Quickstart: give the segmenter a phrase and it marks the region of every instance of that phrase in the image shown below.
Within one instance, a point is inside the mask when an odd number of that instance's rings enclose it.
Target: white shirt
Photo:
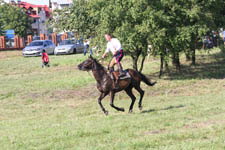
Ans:
[[[114,55],[115,53],[115,52],[122,49],[122,47],[120,41],[116,38],[113,38],[109,41],[108,41],[106,50],[107,54],[110,50]]]
[[[84,46],[91,44],[90,43],[90,41],[88,39],[84,41]]]

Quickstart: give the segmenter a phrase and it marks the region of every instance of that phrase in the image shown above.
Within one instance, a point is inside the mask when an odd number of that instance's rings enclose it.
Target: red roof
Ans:
[[[29,15],[30,17],[35,18],[40,18],[40,16],[36,15]]]
[[[44,10],[46,14],[47,17],[50,17],[50,10],[48,6],[46,5],[36,5],[25,2],[21,2],[20,6],[19,4],[18,6],[22,8],[25,8],[27,10],[31,8],[31,9],[36,8],[44,8]],[[28,15],[30,16],[34,18],[40,17],[37,15]]]

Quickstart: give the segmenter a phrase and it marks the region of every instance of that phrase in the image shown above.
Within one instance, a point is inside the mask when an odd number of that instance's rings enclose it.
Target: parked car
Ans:
[[[76,40],[76,41],[66,39],[66,40],[61,41],[55,49],[54,53],[55,55],[62,54],[69,54],[82,53],[84,49],[84,47],[83,43],[80,43],[80,42]]]
[[[34,41],[33,41],[27,46],[23,49],[23,53],[22,51],[24,57],[29,56],[41,56],[42,54],[42,50],[45,49],[45,51],[49,54],[54,54],[55,44],[53,44],[53,42],[49,40],[36,40]]]

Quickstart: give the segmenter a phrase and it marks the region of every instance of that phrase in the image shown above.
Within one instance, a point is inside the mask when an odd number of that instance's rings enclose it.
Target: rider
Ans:
[[[114,70],[114,65],[117,64],[120,74],[119,77],[124,76],[125,74],[125,73],[122,68],[120,61],[122,60],[124,53],[123,55],[123,51],[120,41],[116,38],[112,38],[110,34],[109,33],[105,34],[105,37],[108,42],[107,45],[107,47],[103,55],[102,56],[103,59],[107,54],[110,50],[112,52],[113,56],[109,65],[109,70],[111,74]]]

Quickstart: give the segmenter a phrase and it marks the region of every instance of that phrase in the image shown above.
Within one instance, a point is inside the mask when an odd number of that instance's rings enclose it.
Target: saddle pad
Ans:
[[[122,79],[127,79],[132,77],[130,75],[127,70],[126,73],[124,76],[119,77],[120,81]],[[113,79],[114,81],[115,77],[115,73],[114,75],[115,72],[111,74],[111,73],[108,72],[108,73],[112,80]]]
[[[124,79],[131,78],[130,74],[127,72],[126,71],[126,75],[119,78],[120,79]]]

